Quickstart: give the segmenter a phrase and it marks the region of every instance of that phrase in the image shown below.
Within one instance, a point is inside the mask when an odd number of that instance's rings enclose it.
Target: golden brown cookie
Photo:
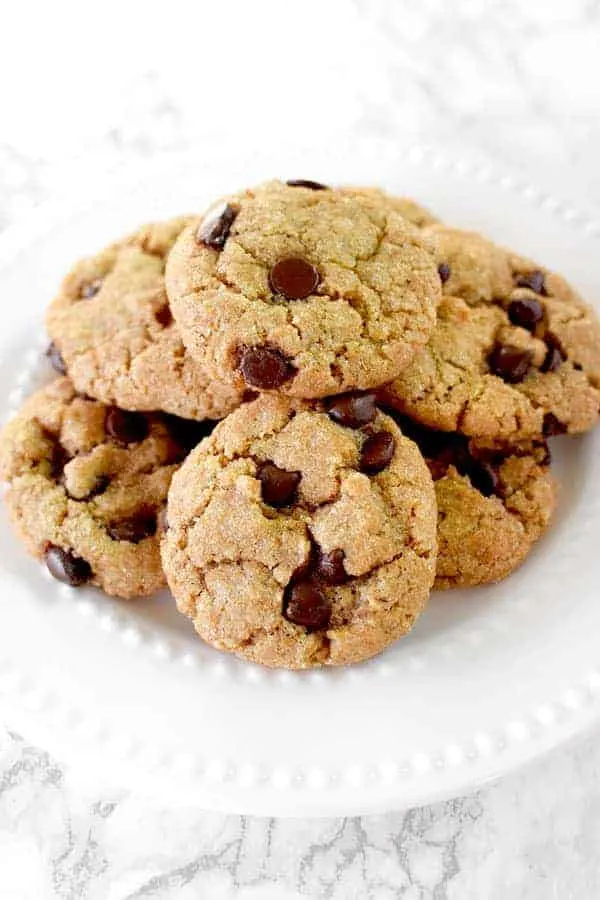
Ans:
[[[545,441],[518,448],[486,448],[458,434],[429,429],[405,417],[393,415],[403,434],[416,442],[430,468],[435,484],[438,509],[438,552],[435,588],[475,586],[501,580],[521,565],[537,541],[549,527],[556,504],[556,483],[550,472],[550,453]]]
[[[438,223],[437,218],[428,210],[409,197],[392,195],[378,188],[372,187],[365,187],[345,186],[338,189],[342,194],[371,203],[376,206],[384,207],[399,214],[412,224],[420,228]]]
[[[44,560],[53,576],[74,586],[86,583],[97,585],[109,594],[124,598],[148,595],[165,585],[160,560],[158,519],[165,507],[170,478],[191,445],[199,439],[199,433],[189,440],[188,424],[166,417],[126,412],[79,395],[68,378],[61,378],[35,393],[2,432],[0,443],[0,474],[10,485],[5,499],[16,531],[32,554]]]
[[[62,374],[68,374],[78,390],[104,402],[114,404],[126,409],[148,411],[160,409],[182,417],[198,419],[223,417],[241,402],[241,392],[208,376],[185,350],[168,306],[164,281],[165,259],[175,240],[189,219],[177,218],[164,222],[147,225],[118,243],[113,244],[95,256],[79,261],[67,277],[47,313],[47,329],[52,341],[49,353],[52,364]]]
[[[427,600],[435,572],[436,538],[435,496],[431,476],[415,444],[403,436],[392,420],[376,409],[373,395],[336,397],[325,408],[273,395],[265,395],[233,412],[192,452],[172,481],[168,507],[168,528],[162,543],[163,566],[180,611],[190,617],[202,638],[212,645],[263,665],[296,669],[350,663],[369,658],[409,631]]]
[[[600,409],[600,324],[595,313],[560,276],[493,244],[478,234],[435,226],[424,230],[435,234],[438,242],[438,262],[443,281],[444,298],[438,310],[438,323],[427,345],[383,393],[384,402],[434,428],[461,432],[477,439],[517,442],[549,434],[585,432],[597,422]]]
[[[225,200],[183,231],[168,259],[166,276],[170,305],[186,345],[203,368],[217,378],[231,382],[236,389],[276,390],[290,396],[312,398],[381,384],[395,376],[427,340],[435,323],[435,310],[440,294],[440,282],[430,245],[413,226],[395,212],[368,202],[344,196],[339,191],[271,183]]]

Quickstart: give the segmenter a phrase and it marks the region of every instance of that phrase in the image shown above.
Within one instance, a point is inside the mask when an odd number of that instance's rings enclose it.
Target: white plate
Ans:
[[[412,634],[373,662],[348,669],[307,673],[269,672],[204,647],[166,594],[149,602],[117,603],[92,590],[61,587],[17,544],[1,512],[0,695],[5,722],[68,761],[115,782],[221,811],[290,815],[334,815],[388,810],[465,792],[552,747],[596,719],[600,705],[600,562],[600,436],[599,432],[581,440],[563,440],[555,455],[563,489],[556,524],[522,569],[498,587],[436,595]],[[43,311],[65,268],[81,253],[90,252],[144,219],[200,209],[221,193],[271,176],[316,178],[328,182],[377,182],[393,191],[410,193],[452,222],[481,229],[567,274],[590,298],[599,293],[600,245],[596,223],[518,180],[417,148],[402,152],[385,145],[353,146],[321,150],[298,149],[288,154],[263,152],[235,159],[209,154],[172,158],[96,190],[97,199],[64,218],[47,212],[2,238],[0,360],[3,415],[8,415],[46,374],[41,327]]]

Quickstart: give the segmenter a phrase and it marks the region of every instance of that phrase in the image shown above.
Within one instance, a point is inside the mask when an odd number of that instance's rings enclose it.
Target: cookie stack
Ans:
[[[29,399],[1,436],[0,460],[9,510],[19,536],[56,578],[74,586],[92,584],[119,598],[147,596],[168,583],[178,606],[208,643],[264,665],[295,668],[352,663],[371,657],[411,629],[434,587],[472,586],[502,579],[523,561],[552,518],[557,487],[550,471],[549,435],[584,432],[596,424],[600,409],[600,325],[594,313],[562,278],[476,234],[445,226],[411,200],[392,197],[375,188],[329,188],[311,181],[271,182],[223,200],[203,215],[148,226],[74,267],[48,311],[49,361],[59,376]]]

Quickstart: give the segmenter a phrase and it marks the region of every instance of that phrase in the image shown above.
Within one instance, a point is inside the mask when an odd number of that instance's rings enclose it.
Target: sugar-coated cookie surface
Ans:
[[[393,414],[403,433],[416,442],[428,465],[434,479],[438,509],[438,552],[435,588],[463,587],[499,581],[521,565],[530,551],[549,526],[556,504],[556,483],[550,471],[550,451],[545,441],[520,447],[506,448],[480,446],[459,434],[432,430],[404,417]]]
[[[357,388],[364,389],[389,381],[409,363],[417,349],[425,344],[433,328],[441,287],[430,239],[389,207],[327,189],[316,189],[273,182],[226,199],[183,230],[168,259],[166,277],[171,308],[187,348],[205,370],[240,389],[249,388],[307,398],[321,397]]]
[[[16,531],[31,553],[44,560],[54,577],[74,586],[90,582],[109,594],[124,598],[151,594],[165,585],[159,554],[160,521],[172,475],[189,448],[201,437],[188,424],[165,417],[126,412],[79,395],[68,378],[60,378],[28,399],[17,416],[4,429],[0,437],[0,475],[10,484],[5,499]]]
[[[438,310],[438,323],[426,347],[417,354],[412,362],[383,393],[384,402],[432,427],[462,433],[478,439],[517,442],[551,434],[584,432],[597,423],[600,410],[600,324],[594,310],[585,303],[560,275],[546,271],[533,262],[501,248],[477,234],[434,225],[424,231],[435,234],[438,245],[438,264],[443,274],[444,298]]]
[[[190,218],[180,217],[163,222],[149,224],[94,256],[79,261],[65,279],[57,296],[49,307],[46,319],[47,329],[53,343],[49,353],[56,369],[70,377],[78,390],[102,401],[133,410],[160,410],[191,419],[221,418],[241,403],[242,393],[230,385],[208,376],[185,350],[168,306],[164,280],[165,260],[175,240]]]
[[[410,629],[425,605],[434,578],[436,559],[436,508],[432,478],[415,444],[403,436],[392,420],[376,409],[372,395],[340,397],[323,407],[265,394],[231,414],[191,453],[173,480],[168,503],[168,528],[162,542],[162,557],[167,578],[180,610],[191,618],[199,634],[211,645],[268,666],[295,668],[352,663],[373,656]]]

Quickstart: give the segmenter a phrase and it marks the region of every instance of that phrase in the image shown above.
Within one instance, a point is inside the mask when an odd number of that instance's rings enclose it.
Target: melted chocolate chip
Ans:
[[[531,351],[507,344],[497,344],[488,358],[488,362],[492,373],[500,377],[506,382],[514,384],[522,382],[529,372],[532,361],[532,355]]]
[[[136,544],[140,542],[147,537],[155,535],[157,530],[157,519],[155,514],[142,511],[139,513],[129,518],[114,522],[107,526],[107,532],[112,539],[118,541],[127,541]]]
[[[293,187],[301,187],[306,188],[312,190],[325,190],[329,189],[328,186],[318,182],[310,180],[301,179],[287,180],[286,183],[287,185]]]
[[[79,292],[80,299],[91,299],[100,291],[103,281],[100,277],[82,285]]]
[[[534,330],[536,325],[543,319],[543,309],[539,301],[534,298],[530,297],[528,298],[522,298],[513,300],[508,307],[508,313],[510,320],[514,325],[522,327],[530,331]]]
[[[171,438],[176,446],[173,455],[173,462],[177,461],[177,457],[182,459],[204,438],[210,435],[214,429],[216,422],[212,420],[197,421],[185,419],[174,415],[163,413],[162,418]]]
[[[53,369],[61,375],[67,375],[67,370],[66,365],[62,356],[58,348],[54,342],[51,342],[46,351],[46,355]]]
[[[108,408],[105,417],[105,429],[108,436],[114,441],[122,445],[139,442],[145,439],[149,432],[149,424],[147,419],[143,414],[136,412],[126,411],[114,406]]]
[[[381,431],[375,433],[368,438],[363,445],[360,457],[360,471],[369,474],[375,474],[381,471],[387,467],[393,458],[395,447],[395,441],[393,435],[387,431]]]
[[[44,554],[45,563],[51,575],[58,580],[74,587],[80,586],[90,580],[92,573],[91,567],[87,561],[71,552],[53,544],[49,544]]]
[[[549,466],[552,461],[552,454],[547,442],[545,441],[536,444],[536,449],[537,453],[536,455],[537,461],[540,466]]]
[[[497,470],[491,463],[471,458],[469,463],[465,468],[467,470],[461,473],[468,475],[473,486],[487,497],[491,496],[499,493],[500,482]]]
[[[72,457],[57,439],[52,436],[54,442],[52,450],[51,461],[51,477],[57,480],[59,480],[63,474],[64,468]]]
[[[438,273],[440,277],[442,284],[447,282],[451,275],[451,269],[449,265],[445,262],[438,265]]]
[[[560,368],[561,364],[566,360],[566,356],[556,341],[548,334],[546,341],[548,345],[548,349],[540,370],[545,373],[549,372],[553,372]]]
[[[354,428],[359,428],[373,421],[377,412],[375,393],[348,392],[331,399],[327,406],[330,417],[343,426]]]
[[[318,548],[315,572],[316,578],[321,582],[328,585],[343,585],[350,577],[347,573],[344,566],[344,560],[345,556],[344,551],[340,549],[336,549],[326,554]]]
[[[287,587],[284,597],[283,615],[289,622],[306,628],[310,632],[324,629],[328,627],[331,616],[331,605],[320,589],[318,585],[307,579]]]
[[[547,437],[561,435],[567,433],[567,426],[563,423],[552,413],[548,413],[544,415],[543,424],[543,434]]]
[[[246,383],[259,389],[270,390],[278,388],[293,377],[295,370],[285,357],[277,350],[264,346],[255,346],[242,351],[239,367]]]
[[[196,238],[199,243],[216,250],[222,250],[226,241],[229,236],[231,228],[238,214],[239,210],[229,204],[225,203],[210,211],[208,213],[199,226],[196,233]]]
[[[517,275],[515,282],[517,286],[527,288],[540,295],[546,295],[544,272],[537,270]]]
[[[165,304],[157,310],[155,314],[155,320],[161,327],[165,328],[170,325],[173,321],[173,317],[170,308],[168,304]]]
[[[287,257],[278,261],[272,268],[269,274],[269,282],[272,289],[275,293],[280,294],[291,300],[298,300],[305,299],[315,291],[320,281],[319,271],[306,260],[300,257]]]
[[[261,484],[262,500],[273,507],[284,507],[293,502],[301,477],[301,473],[297,471],[287,471],[270,462],[264,462],[257,473]]]

